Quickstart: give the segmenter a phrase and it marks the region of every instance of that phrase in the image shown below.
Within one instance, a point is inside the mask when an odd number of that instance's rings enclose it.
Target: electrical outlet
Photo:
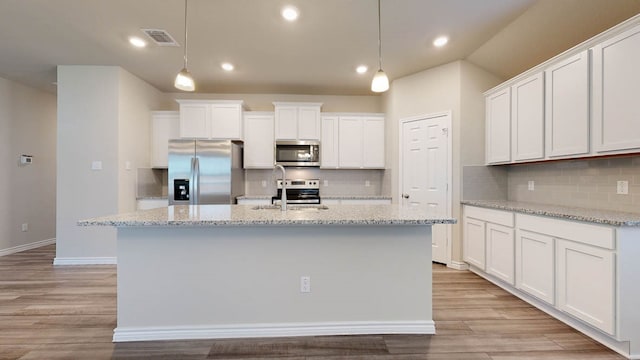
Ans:
[[[628,181],[617,181],[617,194],[628,194]]]
[[[535,182],[533,180],[529,180],[531,181],[528,181],[528,190],[530,191],[534,191],[535,187]]]
[[[97,171],[102,170],[102,162],[100,161],[92,161],[91,166],[91,170]]]
[[[268,187],[267,186],[267,182],[266,180],[262,180],[261,182],[261,186],[264,188]]]
[[[27,232],[28,230],[28,223],[23,223],[21,227],[21,231],[23,232]]]
[[[323,186],[327,187],[328,185],[329,187],[329,183],[328,180],[324,180]]]
[[[301,276],[300,279],[300,292],[303,293],[310,293],[311,291],[310,276]]]
[[[370,182],[371,181],[367,180],[365,182],[365,187],[370,187]]]

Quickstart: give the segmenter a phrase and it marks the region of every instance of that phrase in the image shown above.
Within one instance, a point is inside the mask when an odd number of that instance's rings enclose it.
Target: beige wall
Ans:
[[[460,220],[461,210],[459,202],[461,198],[461,171],[463,165],[483,162],[484,156],[484,96],[481,94],[502,81],[479,67],[464,61],[457,61],[394,80],[389,91],[384,97],[384,107],[386,114],[387,167],[391,171],[386,171],[384,189],[394,197],[394,202],[398,202],[399,180],[399,146],[398,142],[400,120],[408,117],[446,111],[452,111],[452,128],[450,132],[452,139],[452,203],[452,216]],[[462,261],[461,244],[461,227],[459,223],[452,227],[452,261]]]
[[[55,214],[56,134],[56,99],[55,95],[24,86],[15,82],[0,78],[0,170],[0,250],[0,254],[13,252],[21,248],[40,241],[51,240],[55,237]],[[20,154],[28,154],[33,156],[33,163],[27,166],[19,165]],[[28,232],[22,232],[20,226],[24,223],[28,223]]]
[[[149,166],[149,112],[161,106],[168,106],[166,96],[142,81],[127,73],[118,67],[104,66],[58,66],[58,139],[57,222],[57,250],[56,263],[62,264],[76,261],[99,262],[104,261],[109,262],[115,260],[115,229],[96,227],[77,227],[76,222],[81,219],[116,213],[135,209],[135,166]],[[91,161],[102,161],[102,171],[91,170]],[[131,162],[131,171],[124,169],[126,160]]]
[[[150,167],[150,133],[151,111],[171,107],[175,103],[171,97],[160,92],[155,88],[124,70],[120,69],[119,74],[118,155],[118,169],[119,174],[118,183],[119,196],[118,207],[118,212],[130,212],[136,210],[136,169]]]

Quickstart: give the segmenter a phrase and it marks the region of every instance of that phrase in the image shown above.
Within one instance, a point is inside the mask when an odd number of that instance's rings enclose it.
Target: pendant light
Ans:
[[[378,42],[379,64],[379,68],[374,77],[371,84],[371,90],[374,92],[386,92],[389,88],[389,82],[388,78],[386,74],[382,69],[381,41],[381,25],[380,4],[380,0],[378,0]]]
[[[184,60],[184,66],[182,70],[178,73],[175,79],[174,85],[177,89],[185,91],[195,91],[195,84],[193,78],[187,68],[187,61],[188,63],[187,55],[188,43],[187,20],[187,0],[185,0],[185,22],[184,20],[185,28],[185,37]]]

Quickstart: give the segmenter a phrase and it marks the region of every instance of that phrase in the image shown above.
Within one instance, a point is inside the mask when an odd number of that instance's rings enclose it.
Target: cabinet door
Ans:
[[[300,140],[319,140],[320,138],[321,121],[320,114],[320,108],[317,106],[300,106],[298,109],[298,125],[297,138]]]
[[[384,168],[385,164],[385,154],[384,119],[380,118],[363,118],[363,167],[368,168]]]
[[[558,239],[557,244],[557,278],[558,308],[610,334],[615,334],[615,268],[613,251],[565,240]]]
[[[621,151],[638,151],[640,147],[640,102],[638,98],[640,91],[640,39],[640,25],[598,45],[593,48],[593,84],[592,115],[594,127],[594,147],[596,152]]]
[[[276,106],[275,111],[275,140],[296,140],[298,135],[298,106]]]
[[[491,274],[512,285],[514,284],[514,229],[500,225],[488,223],[486,225],[486,269],[487,273]]]
[[[486,102],[486,160],[487,164],[504,163],[511,161],[511,111],[510,88],[508,88],[486,96]]]
[[[545,72],[545,119],[546,141],[546,155],[551,158],[556,157],[588,154],[589,148],[589,59],[587,50],[551,66]]]
[[[321,122],[321,158],[320,156],[321,164],[321,168],[337,168],[339,164],[338,157],[338,145],[339,133],[338,116],[323,116]]]
[[[180,104],[180,138],[208,138],[210,133],[210,106],[207,104]]]
[[[274,164],[274,139],[273,135],[274,129],[274,115],[245,115],[244,122],[245,120],[244,149],[243,153],[244,159],[244,168],[273,168]]]
[[[511,138],[512,160],[517,161],[541,159],[544,155],[544,77],[542,73],[538,73],[513,85],[511,90],[512,104],[512,114],[511,119],[512,131]]]
[[[552,305],[555,303],[554,260],[554,241],[552,237],[518,229],[516,232],[516,249],[515,262],[516,288],[536,297]]]
[[[151,130],[152,134],[151,139],[151,168],[168,168],[168,141],[179,137],[179,112],[170,111],[152,112],[152,119]]]
[[[483,270],[485,269],[485,222],[471,218],[466,218],[465,216],[463,225],[464,237],[463,249],[464,253],[464,260],[470,264],[475,266]]]
[[[340,117],[339,124],[339,166],[342,168],[361,168],[363,164],[363,148],[364,144],[363,139],[363,122],[362,118],[354,117]]]
[[[243,138],[242,129],[242,107],[238,104],[213,104],[211,107],[211,132],[210,137],[216,139],[236,139],[240,140]]]

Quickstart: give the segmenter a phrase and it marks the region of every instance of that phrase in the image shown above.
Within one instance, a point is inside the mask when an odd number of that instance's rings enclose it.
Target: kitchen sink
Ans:
[[[326,210],[330,209],[325,205],[287,205],[287,211],[309,211]],[[280,205],[258,205],[251,208],[254,210],[280,210]]]

